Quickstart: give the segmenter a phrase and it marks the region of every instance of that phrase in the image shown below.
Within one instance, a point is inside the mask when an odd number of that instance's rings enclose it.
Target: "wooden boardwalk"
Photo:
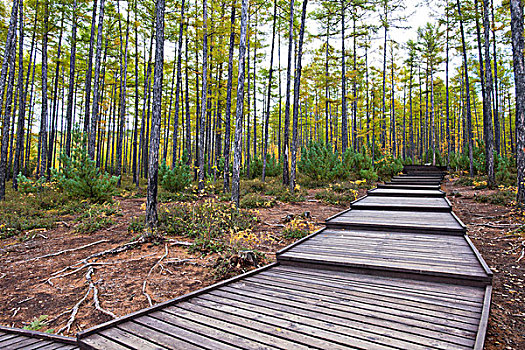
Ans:
[[[326,220],[326,227],[277,252],[277,262],[234,278],[89,329],[77,335],[78,345],[83,349],[313,349],[482,349],[487,325],[492,287],[492,273],[466,235],[466,228],[454,214],[444,192],[439,189],[443,174],[440,168],[407,166],[404,175],[396,176],[388,183],[352,203],[349,209]]]
[[[0,349],[13,350],[58,350],[68,350],[79,349],[75,338],[71,338],[39,332],[14,328],[0,326]]]

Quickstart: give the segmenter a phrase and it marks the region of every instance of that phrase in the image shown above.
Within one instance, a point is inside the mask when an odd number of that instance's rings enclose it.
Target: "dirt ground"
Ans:
[[[494,273],[492,303],[485,345],[485,349],[525,349],[525,247],[525,235],[511,233],[525,224],[525,216],[523,211],[499,205],[475,202],[475,197],[481,195],[493,195],[498,190],[475,190],[471,187],[457,186],[454,179],[448,179],[443,185],[457,215],[468,226],[468,234],[472,241]]]
[[[92,264],[86,265],[82,262],[86,257],[129,243],[136,234],[127,231],[131,217],[142,215],[145,198],[117,198],[121,212],[111,227],[89,234],[76,234],[74,217],[66,217],[56,229],[41,232],[33,239],[26,241],[13,238],[0,240],[0,324],[17,327],[27,326],[31,321],[45,315],[43,330],[62,331],[67,336],[109,320],[114,316],[122,316],[149,306],[147,294],[151,297],[153,305],[218,282],[221,277],[216,275],[213,268],[218,254],[203,255],[189,252],[184,242],[192,241],[185,237],[172,237],[164,244],[143,244],[136,248],[110,254],[89,260]],[[525,215],[511,208],[475,202],[475,196],[494,192],[456,185],[454,180],[447,179],[444,186],[457,214],[469,228],[469,235],[494,273],[494,289],[485,349],[525,349],[525,257],[525,235],[508,234],[525,223]],[[294,241],[283,237],[284,218],[289,215],[299,215],[309,212],[312,221],[320,224],[328,217],[342,211],[345,207],[325,205],[314,199],[314,191],[310,191],[307,201],[300,203],[279,203],[273,208],[258,209],[259,224],[254,230],[262,239],[256,249],[266,255],[269,261],[275,259],[275,252]],[[99,303],[98,310],[94,298],[95,287]],[[67,326],[73,315],[74,319],[69,330]],[[47,256],[61,251],[65,251],[59,255]]]
[[[73,227],[77,224],[72,216],[64,218],[57,228],[40,232],[33,240],[21,241],[16,237],[0,240],[0,324],[19,328],[29,325],[31,321],[42,317],[42,331],[49,330],[70,335],[110,320],[115,316],[122,316],[149,306],[148,294],[153,304],[165,301],[220,281],[225,276],[217,276],[213,268],[217,259],[217,254],[190,253],[187,245],[193,241],[185,237],[171,237],[163,244],[143,244],[135,248],[89,259],[89,265],[82,261],[89,256],[124,245],[132,240],[136,234],[127,231],[131,217],[137,217],[144,213],[145,198],[116,198],[121,210],[120,215],[114,217],[115,224],[91,234],[76,233]],[[268,261],[275,260],[275,252],[293,242],[281,235],[284,225],[284,218],[289,215],[299,215],[309,212],[312,221],[321,223],[326,218],[341,211],[343,207],[324,205],[309,195],[308,200],[301,203],[278,203],[275,208],[258,209],[259,224],[254,230],[258,235],[268,239],[261,240],[256,248],[260,252],[265,253]],[[74,322],[68,327],[68,322],[74,318]],[[98,301],[94,297],[95,288]],[[238,274],[246,270],[239,269]]]

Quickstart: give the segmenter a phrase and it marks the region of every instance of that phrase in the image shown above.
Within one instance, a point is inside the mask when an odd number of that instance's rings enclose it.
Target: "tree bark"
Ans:
[[[234,155],[233,166],[232,189],[232,193],[231,200],[238,208],[239,204],[240,170],[242,145],[242,123],[244,103],[244,86],[246,43],[247,22],[248,0],[242,0],[241,11],[241,27],[240,32],[239,55],[238,83],[237,88],[236,119],[236,124],[234,142]]]
[[[284,124],[283,157],[283,185],[290,185],[289,172],[289,165],[288,161],[289,149],[289,138],[290,116],[290,88],[291,80],[292,60],[293,50],[292,52],[293,36],[293,30],[294,8],[294,0],[290,0],[290,6],[289,27],[288,60],[286,80],[286,93],[285,116]]]
[[[490,55],[490,30],[489,9],[490,7],[489,0],[483,0],[483,15],[484,37],[485,59],[485,83],[484,106],[484,123],[486,126],[485,150],[488,176],[488,188],[494,188],[496,184],[495,182],[494,163],[494,142],[492,118],[492,95],[493,91],[491,62]]]
[[[162,92],[163,72],[164,50],[164,24],[165,0],[156,0],[156,26],[155,65],[153,91],[153,111],[152,115],[150,147],[149,151],[147,199],[146,212],[146,223],[150,230],[148,235],[153,235],[158,222],[157,209],[158,173],[159,148],[160,140],[160,134],[162,107]]]
[[[463,25],[463,19],[461,9],[460,1],[457,0],[458,13],[460,22],[460,26],[462,45],[463,56],[464,66],[465,83],[466,103],[466,128],[467,133],[466,137],[468,141],[468,145],[469,159],[470,162],[469,167],[469,173],[472,178],[474,176],[473,155],[473,148],[472,125],[471,109],[470,100],[470,88],[468,72],[468,63],[464,30]]]
[[[290,191],[295,191],[296,168],[298,133],[299,101],[300,88],[300,84],[302,65],[302,52],[304,32],[305,21],[306,11],[306,7],[309,0],[303,0],[302,12],[301,17],[301,24],[299,36],[298,53],[296,66],[296,70],[294,76],[294,93],[293,116],[293,125],[292,148],[291,173],[290,180]]]
[[[516,103],[516,113],[515,117],[516,123],[516,148],[517,170],[517,185],[518,189],[517,198],[517,202],[521,205],[525,205],[525,72],[524,49],[524,39],[523,35],[524,29],[523,19],[524,13],[522,0],[510,0],[513,59],[514,74]]]
[[[230,166],[230,153],[231,135],[230,137],[231,129],[231,116],[232,94],[233,65],[233,54],[235,42],[235,19],[236,13],[235,8],[236,0],[232,4],[231,13],[229,51],[228,66],[227,89],[225,120],[224,156],[224,175],[223,192],[226,193],[229,191]]]
[[[103,30],[104,10],[104,4],[105,0],[100,0],[100,7],[98,23],[97,46],[95,57],[95,72],[94,79],[93,98],[92,111],[90,123],[90,130],[88,142],[88,152],[90,159],[94,160],[95,153],[96,133],[98,123],[99,107],[99,95],[100,75],[101,63],[102,41]]]
[[[207,0],[203,0],[203,49],[202,78],[202,91],[200,123],[199,132],[200,132],[199,141],[199,150],[198,157],[199,161],[198,184],[199,191],[204,190],[204,170],[204,135],[207,109],[208,73],[208,42],[207,23],[208,19],[207,12]]]
[[[274,0],[274,8],[273,21],[272,38],[270,56],[270,65],[268,83],[267,97],[266,104],[266,116],[264,124],[264,138],[263,157],[262,182],[265,182],[267,162],[268,136],[269,131],[270,111],[271,94],[273,71],[273,64],[275,44],[276,23],[277,15],[277,0]]]

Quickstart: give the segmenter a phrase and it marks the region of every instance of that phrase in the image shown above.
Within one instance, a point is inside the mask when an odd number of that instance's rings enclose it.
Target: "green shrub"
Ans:
[[[301,157],[297,165],[298,171],[305,175],[313,180],[331,182],[337,178],[339,173],[341,173],[341,161],[337,153],[333,151],[331,146],[327,145],[320,141],[315,142],[311,142],[307,147],[303,147],[301,153]]]
[[[18,188],[19,192],[23,194],[34,193],[42,191],[42,190],[46,183],[46,179],[45,177],[41,177],[38,179],[34,181],[28,178],[21,173],[20,172],[17,176],[17,180]]]
[[[243,208],[249,208],[247,209],[256,208],[269,208],[274,206],[275,204],[275,200],[270,198],[270,199],[257,193],[249,193],[242,197],[240,201],[240,207]]]
[[[118,206],[110,205],[103,205],[95,204],[90,207],[79,216],[76,220],[79,224],[75,227],[75,231],[81,233],[91,233],[108,227],[114,224],[115,222],[111,217],[114,215],[120,215]]]
[[[61,167],[57,170],[53,170],[53,179],[64,192],[70,196],[88,199],[96,203],[102,203],[111,200],[115,192],[116,186],[119,178],[101,172],[97,167],[95,161],[90,159],[88,155],[85,138],[81,140],[79,132],[75,132],[74,136],[77,146],[71,149],[71,156],[67,156],[64,152],[60,155]]]
[[[247,180],[241,181],[240,186],[240,195],[244,195],[252,193],[261,193],[265,192],[267,187],[267,183],[263,182],[259,179],[253,179],[251,180]]]
[[[207,200],[203,202],[191,203],[179,203],[159,211],[159,231],[168,235],[183,236],[191,237],[195,239],[195,249],[202,251],[214,251],[215,247],[222,246],[224,240],[240,231],[244,231],[254,226],[257,220],[250,211],[242,210],[238,210],[235,205],[217,202],[213,200]]]
[[[266,177],[274,177],[282,174],[282,170],[283,166],[273,154],[267,154]],[[250,164],[250,179],[253,179],[262,177],[263,165],[263,158],[258,156],[251,159]],[[243,170],[243,173],[246,175],[247,169],[246,166]]]
[[[401,172],[403,169],[403,165],[401,159],[397,158],[395,159],[390,155],[385,155],[376,162],[375,169],[380,180],[387,180]]]
[[[164,161],[159,168],[159,182],[161,187],[167,191],[173,193],[181,191],[187,188],[191,184],[192,178],[191,169],[184,160],[184,156],[182,161],[176,161],[171,170]]]
[[[497,193],[489,195],[483,195],[485,194],[475,196],[475,201],[482,203],[491,203],[489,204],[508,206],[516,199],[516,194],[512,191],[498,191]]]

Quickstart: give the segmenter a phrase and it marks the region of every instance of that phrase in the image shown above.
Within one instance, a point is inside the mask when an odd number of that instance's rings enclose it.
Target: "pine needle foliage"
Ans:
[[[64,192],[71,197],[84,198],[96,203],[103,203],[111,200],[115,192],[119,177],[111,176],[97,168],[95,161],[90,159],[87,150],[87,146],[86,137],[82,138],[80,132],[74,131],[73,138],[75,146],[72,148],[70,157],[65,153],[60,154],[60,161],[61,165],[58,170],[53,170],[53,179]]]

